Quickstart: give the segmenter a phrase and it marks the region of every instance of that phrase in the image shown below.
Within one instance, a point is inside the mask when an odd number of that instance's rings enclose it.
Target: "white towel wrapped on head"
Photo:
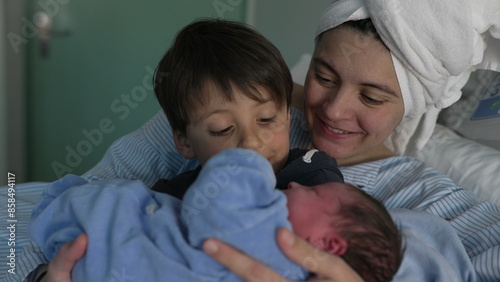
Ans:
[[[405,112],[403,120],[390,137],[386,140],[386,144],[394,153],[412,155],[423,147],[431,136],[440,110],[449,106],[461,97],[461,89],[474,69],[482,68],[500,71],[500,49],[493,49],[495,44],[500,43],[500,0],[386,0],[382,1],[340,0],[333,3],[321,18],[317,30],[318,35],[347,21],[370,18],[385,45],[389,48],[404,100]]]

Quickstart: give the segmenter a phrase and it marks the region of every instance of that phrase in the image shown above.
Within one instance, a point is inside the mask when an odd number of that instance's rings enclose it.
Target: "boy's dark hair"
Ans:
[[[249,26],[242,23],[215,19],[203,19],[192,22],[181,30],[176,36],[172,45],[163,57],[156,69],[154,77],[154,88],[157,98],[165,113],[173,130],[182,134],[186,134],[186,128],[189,123],[189,113],[196,107],[208,100],[203,90],[213,83],[229,101],[233,100],[233,87],[237,88],[250,98],[259,101],[264,101],[259,88],[266,90],[280,109],[284,104],[289,108],[291,101],[291,95],[293,84],[290,72],[278,49],[263,36]]]
[[[402,236],[399,229],[386,209],[382,204],[370,195],[359,189],[356,190],[370,201],[366,203],[357,203],[349,205],[342,205],[341,213],[345,216],[343,221],[336,225],[342,238],[347,240],[348,250],[341,256],[366,282],[377,281],[391,281],[399,268],[403,258],[404,249],[402,241]]]

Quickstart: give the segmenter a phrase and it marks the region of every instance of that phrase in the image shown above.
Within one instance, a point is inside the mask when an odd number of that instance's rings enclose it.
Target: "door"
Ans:
[[[34,34],[28,43],[27,104],[28,120],[28,181],[52,181],[68,173],[82,174],[97,163],[111,143],[119,137],[136,129],[160,109],[151,86],[152,73],[178,30],[198,17],[216,17],[244,21],[246,5],[245,0],[149,0],[145,1],[127,0],[89,0],[81,1],[59,0],[29,1],[24,29]]]

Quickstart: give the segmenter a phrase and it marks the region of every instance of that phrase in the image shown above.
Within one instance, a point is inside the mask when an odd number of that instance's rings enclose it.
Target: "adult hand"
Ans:
[[[331,255],[323,251],[316,248],[286,229],[281,227],[277,233],[277,239],[278,243],[285,255],[298,264],[307,269],[315,275],[307,281],[362,282],[363,280],[344,260],[337,256]],[[237,275],[244,280],[248,282],[267,281],[289,281],[284,279],[280,275],[268,267],[228,245],[215,239],[209,239],[204,242],[203,247],[204,251]]]
[[[71,282],[71,272],[76,263],[79,259],[83,257],[87,247],[87,236],[84,234],[80,234],[75,240],[75,241],[64,244],[56,255],[48,265],[47,273],[46,274],[41,281],[44,282]]]

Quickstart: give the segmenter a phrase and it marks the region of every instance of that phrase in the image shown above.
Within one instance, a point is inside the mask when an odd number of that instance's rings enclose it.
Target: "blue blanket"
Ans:
[[[81,233],[88,233],[89,244],[85,257],[76,264],[73,272],[73,281],[111,281],[120,277],[128,277],[133,280],[152,281],[240,281],[234,275],[203,252],[200,247],[206,238],[215,237],[227,242],[262,261],[290,279],[301,280],[307,278],[307,272],[291,262],[280,251],[274,241],[276,229],[281,226],[292,228],[287,219],[286,199],[283,193],[275,189],[276,180],[271,167],[266,159],[252,152],[238,149],[224,152],[211,159],[204,167],[199,176],[185,195],[182,201],[168,195],[152,192],[140,181],[117,180],[88,183],[81,177],[69,175],[49,185],[42,195],[42,200],[34,209],[32,222],[29,227],[32,238],[42,249],[48,260],[52,259],[64,243],[72,241]]]
[[[406,249],[403,263],[394,281],[475,281],[475,276],[469,259],[465,253],[464,248],[455,232],[445,220],[424,212],[401,210],[389,210],[395,220],[402,226]],[[41,190],[48,185],[42,183],[32,183],[28,184],[19,184],[16,197],[18,207],[16,214],[18,221],[16,232],[16,264],[21,260],[20,252],[28,240],[25,227],[31,208],[38,199]],[[59,181],[51,184],[46,190],[54,189],[63,191],[73,186],[85,183],[81,178],[74,176],[69,176]],[[251,253],[252,249],[256,245],[268,246],[269,244],[274,246],[274,233],[272,232],[263,239],[251,238],[238,248],[245,248],[246,243],[250,242],[257,243],[250,246],[248,252]],[[123,266],[111,270],[113,278],[134,276],[128,269]],[[149,198],[152,194],[140,182],[124,181],[128,186],[134,187]],[[109,186],[121,187],[118,180],[93,184],[84,184],[88,189],[94,185],[101,185],[100,189]],[[5,260],[7,255],[3,247],[8,245],[2,245],[2,267],[8,267]],[[126,258],[136,267],[137,257],[130,256]],[[144,250],[139,253],[143,257],[151,257],[148,251]],[[8,238],[9,234],[7,228],[1,232],[3,238]],[[124,226],[124,221],[113,220],[112,224]],[[109,201],[101,203],[109,210]],[[108,259],[100,257],[104,262],[108,264]],[[2,271],[8,277],[15,276]],[[103,231],[107,231],[110,226],[106,225]],[[102,214],[98,214],[99,220],[103,219]],[[170,276],[161,272],[164,278]],[[32,269],[39,262],[34,262]],[[111,201],[118,201],[112,197]],[[1,197],[2,201],[6,198]],[[224,179],[219,177],[220,181]]]

